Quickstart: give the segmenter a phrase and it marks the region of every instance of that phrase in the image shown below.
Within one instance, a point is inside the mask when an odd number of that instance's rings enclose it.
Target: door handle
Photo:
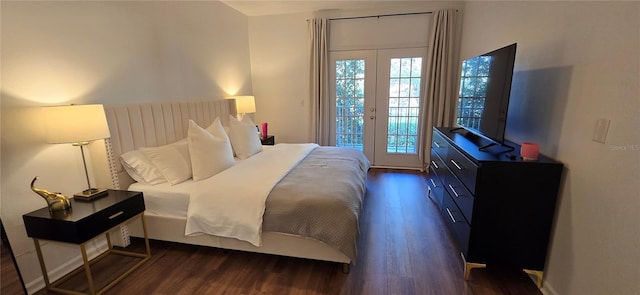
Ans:
[[[375,110],[375,108],[370,108],[370,112],[374,112]]]
[[[372,115],[370,117],[371,121],[372,120],[376,117]]]

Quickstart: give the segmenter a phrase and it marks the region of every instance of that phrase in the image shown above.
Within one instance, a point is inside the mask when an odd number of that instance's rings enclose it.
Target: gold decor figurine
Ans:
[[[47,190],[43,189],[39,189],[34,187],[34,183],[39,178],[36,176],[32,181],[30,186],[32,191],[44,198],[47,201],[49,212],[63,211],[71,209],[71,203],[67,197],[62,194],[58,192],[51,192]]]

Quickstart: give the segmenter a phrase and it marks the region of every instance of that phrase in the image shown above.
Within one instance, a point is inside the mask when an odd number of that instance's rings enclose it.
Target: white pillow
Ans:
[[[159,171],[146,157],[140,150],[132,150],[121,155],[120,160],[125,170],[135,181],[154,185],[166,182],[166,180]]]
[[[263,150],[257,131],[256,126],[248,116],[243,116],[242,122],[237,120],[234,116],[230,116],[230,131],[229,135],[234,152],[239,159],[245,159]]]
[[[221,124],[217,118],[213,124],[205,130],[199,126],[192,120],[189,121],[188,137],[190,159],[192,164],[193,180],[197,181],[208,178],[234,165],[235,163],[232,148]]]
[[[189,152],[188,142],[185,139],[177,142],[163,146],[147,148],[140,148],[140,150],[159,171],[166,180],[172,185],[173,185],[183,182],[192,177],[192,170]]]
[[[231,143],[228,134],[231,128],[227,127],[223,127],[223,126],[219,118],[220,117],[217,117],[212,124],[208,127],[205,129],[209,132],[215,137],[219,137],[224,139],[224,140],[228,142],[230,149],[231,147]]]

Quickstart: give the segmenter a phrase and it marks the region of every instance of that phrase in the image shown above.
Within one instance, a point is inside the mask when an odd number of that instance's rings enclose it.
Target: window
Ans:
[[[422,57],[408,58],[392,58],[390,62],[389,106],[387,140],[387,153],[417,153],[417,146],[418,130],[422,64]]]
[[[336,77],[335,81],[336,85],[336,146],[355,148],[362,151],[364,142],[364,101],[365,59],[353,59],[351,60],[336,60]]]

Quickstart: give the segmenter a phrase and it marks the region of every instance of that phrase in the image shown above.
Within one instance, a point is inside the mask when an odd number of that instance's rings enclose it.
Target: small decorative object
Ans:
[[[47,201],[49,211],[53,213],[57,211],[63,211],[71,209],[71,204],[68,198],[62,194],[58,192],[51,192],[47,190],[43,189],[39,189],[34,187],[34,183],[39,178],[36,176],[32,181],[30,186],[32,191],[33,191],[42,197]]]
[[[262,136],[263,138],[267,138],[268,136],[268,123],[264,122],[262,124]]]
[[[539,146],[537,143],[529,142],[523,142],[521,146],[521,156],[523,160],[533,161],[538,159],[539,151]]]

